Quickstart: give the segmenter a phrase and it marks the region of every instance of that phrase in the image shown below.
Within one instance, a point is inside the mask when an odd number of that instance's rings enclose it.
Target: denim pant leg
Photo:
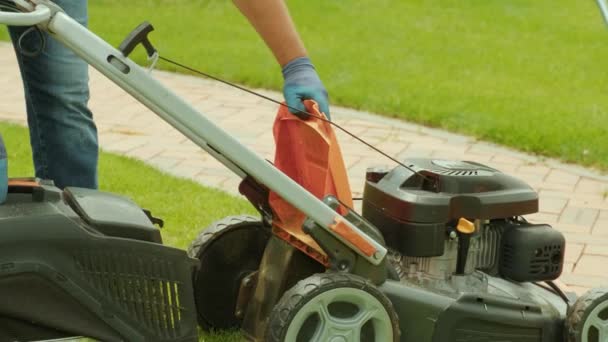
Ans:
[[[85,62],[58,42],[46,34],[46,45],[43,53],[35,57],[29,57],[20,53],[17,44],[19,38],[26,28],[10,27],[10,34],[15,45],[24,85],[29,128],[36,176],[45,179],[52,179],[58,187],[74,186],[90,188],[98,188],[97,175],[98,149],[97,130],[88,106],[89,95],[88,80],[88,67]],[[87,0],[56,0],[55,2],[71,16],[83,25],[87,25]],[[33,32],[22,38],[22,48],[27,51],[36,51],[41,44],[37,33]]]

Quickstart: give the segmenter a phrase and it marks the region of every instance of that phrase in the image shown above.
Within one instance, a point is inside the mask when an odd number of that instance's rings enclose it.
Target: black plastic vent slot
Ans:
[[[119,307],[133,319],[145,326],[158,337],[170,339],[180,336],[182,316],[184,308],[180,304],[180,293],[181,283],[177,281],[174,272],[175,266],[172,262],[148,256],[144,259],[141,255],[98,251],[92,252],[85,251],[75,254],[74,258],[77,268],[92,286],[110,301]]]
[[[429,171],[438,174],[440,174],[450,176],[458,176],[463,177],[478,176],[479,172],[476,170],[448,170],[443,169],[439,170],[431,170]]]

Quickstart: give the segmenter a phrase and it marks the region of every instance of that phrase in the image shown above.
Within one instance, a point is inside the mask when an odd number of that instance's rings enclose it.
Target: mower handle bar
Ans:
[[[37,25],[66,46],[127,92],[226,166],[241,178],[249,176],[265,185],[300,210],[335,237],[371,263],[377,265],[383,261],[387,253],[387,249],[291,179],[212,122],[196,109],[168,89],[145,70],[126,57],[123,52],[116,49],[68,16],[50,0],[28,0],[37,7],[32,11],[24,13],[0,13],[0,24],[23,25]]]
[[[597,0],[598,5],[605,21],[607,25],[608,23],[608,5],[606,2],[606,0]]]
[[[19,12],[15,13],[11,12],[4,12],[0,11],[0,24],[15,26],[32,26],[47,22],[50,20],[52,14],[51,9],[44,5],[37,5],[32,12]]]

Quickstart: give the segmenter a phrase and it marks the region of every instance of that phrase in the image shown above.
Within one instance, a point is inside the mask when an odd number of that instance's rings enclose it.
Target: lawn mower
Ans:
[[[608,291],[595,289],[577,299],[551,282],[563,272],[565,237],[548,225],[528,223],[522,216],[538,211],[538,196],[527,184],[490,167],[473,162],[410,158],[392,169],[371,168],[367,171],[361,215],[331,195],[319,200],[268,162],[258,156],[158,82],[147,71],[127,58],[136,46],[143,45],[152,61],[160,58],[147,36],[153,29],[147,22],[135,29],[117,50],[64,14],[60,8],[50,0],[1,0],[0,23],[35,27],[52,35],[243,179],[238,189],[260,211],[260,217],[238,216],[225,218],[202,231],[187,252],[163,245],[158,226],[163,222],[124,197],[87,189],[69,188],[60,191],[49,181],[20,179],[10,181],[8,199],[0,208],[0,341],[48,340],[80,335],[103,341],[197,341],[197,325],[208,330],[240,328],[247,339],[258,341],[316,341],[321,342],[384,341],[526,341],[608,341]],[[306,215],[300,235],[279,229],[273,224],[273,213],[267,201],[271,190]]]

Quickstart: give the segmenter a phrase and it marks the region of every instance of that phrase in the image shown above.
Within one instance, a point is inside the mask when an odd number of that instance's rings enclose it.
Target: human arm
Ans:
[[[329,116],[329,109],[327,92],[307,54],[306,50],[295,27],[283,0],[232,0],[235,4],[256,30],[271,50],[282,70],[285,81],[283,91],[288,106],[297,109],[297,111],[290,109],[295,115],[299,111],[305,111],[302,99],[313,99],[319,104],[320,110]]]

